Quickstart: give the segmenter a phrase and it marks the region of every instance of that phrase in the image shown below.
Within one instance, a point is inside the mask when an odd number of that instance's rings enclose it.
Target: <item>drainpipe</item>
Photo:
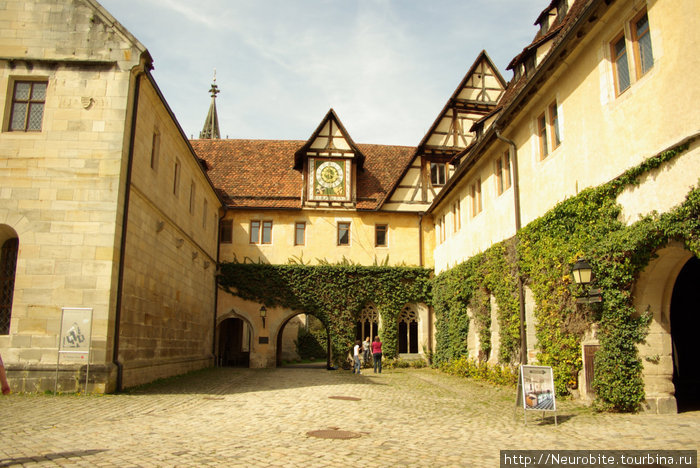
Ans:
[[[122,299],[124,279],[125,258],[125,254],[128,220],[130,195],[131,181],[137,120],[138,103],[140,91],[140,83],[142,75],[145,74],[145,68],[149,65],[147,64],[137,71],[135,78],[130,133],[126,174],[125,192],[121,234],[117,288],[115,307],[115,316],[114,337],[113,354],[112,359],[117,368],[116,392],[122,390],[123,366],[119,359],[119,343]]]
[[[515,241],[516,255],[518,251],[519,239],[518,235],[521,228],[521,214],[520,201],[519,178],[517,155],[517,147],[515,142],[502,136],[498,128],[495,133],[497,138],[510,146],[510,155],[513,172],[514,212],[516,235]],[[523,283],[519,265],[516,257],[516,262],[518,286],[519,312],[520,322],[521,347],[520,360],[523,365],[527,364],[527,341],[525,327],[525,320],[526,318]]]
[[[217,324],[216,324],[218,304],[218,276],[215,272],[214,282],[215,290],[214,300],[213,323],[212,352],[215,361],[213,366],[217,367],[216,342],[216,334]],[[218,221],[217,232],[217,246],[215,271],[219,271],[220,255],[221,222],[225,217],[228,210],[227,205],[223,204],[223,212]]]
[[[422,222],[424,215],[423,211],[418,214],[419,217],[418,220],[419,237],[418,242],[419,264],[420,268],[424,266],[423,245],[423,239]]]

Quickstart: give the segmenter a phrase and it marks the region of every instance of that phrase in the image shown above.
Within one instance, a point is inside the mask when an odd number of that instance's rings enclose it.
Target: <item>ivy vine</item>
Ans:
[[[342,365],[355,339],[355,325],[360,312],[369,303],[374,304],[384,325],[380,331],[384,354],[388,359],[398,355],[397,326],[386,325],[397,323],[399,313],[406,304],[422,302],[429,304],[431,271],[423,268],[376,266],[365,267],[356,265],[277,265],[229,262],[222,263],[218,283],[220,287],[229,293],[245,299],[258,302],[270,307],[279,306],[317,317],[326,327],[330,336],[332,360],[337,365]]]
[[[596,377],[593,383],[599,408],[618,411],[635,411],[644,399],[642,365],[636,347],[647,335],[650,317],[638,314],[632,303],[631,290],[640,272],[647,266],[657,250],[673,240],[682,241],[691,252],[700,257],[700,189],[691,190],[683,204],[664,215],[652,214],[627,227],[619,219],[621,208],[616,199],[625,188],[639,184],[643,176],[688,150],[693,139],[647,160],[606,184],[588,189],[562,202],[521,230],[517,237],[499,243],[433,279],[437,348],[435,354],[437,364],[450,368],[452,362],[468,356],[465,338],[469,325],[476,325],[482,355],[469,358],[483,360],[491,352],[489,319],[485,307],[484,294],[493,295],[497,304],[501,344],[498,359],[502,365],[513,366],[519,353],[520,341],[518,300],[516,295],[518,270],[534,296],[539,363],[553,367],[557,394],[564,395],[576,388],[581,367],[581,341],[585,332],[596,322],[601,349],[596,356]],[[585,256],[593,267],[596,286],[604,290],[602,307],[576,305],[575,297],[581,293],[572,282],[570,267],[579,256]],[[471,324],[467,310],[472,310]]]

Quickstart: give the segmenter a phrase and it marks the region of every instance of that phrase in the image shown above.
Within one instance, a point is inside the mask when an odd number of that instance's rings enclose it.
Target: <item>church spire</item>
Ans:
[[[200,139],[221,139],[220,135],[217,111],[216,110],[216,95],[220,92],[216,83],[216,70],[214,70],[214,76],[212,85],[210,89],[211,97],[212,98],[209,110],[202,130],[200,133]]]

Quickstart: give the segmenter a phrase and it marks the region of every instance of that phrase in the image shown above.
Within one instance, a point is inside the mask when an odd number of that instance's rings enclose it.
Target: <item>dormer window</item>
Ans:
[[[431,184],[434,186],[440,186],[445,185],[446,181],[446,163],[430,163],[431,179]]]
[[[568,11],[568,4],[567,0],[560,0],[557,5],[557,21],[559,22],[563,21],[563,20],[566,15]]]
[[[536,63],[535,59],[535,55],[534,53],[526,60],[525,65],[525,72],[527,76],[531,76],[535,69]]]

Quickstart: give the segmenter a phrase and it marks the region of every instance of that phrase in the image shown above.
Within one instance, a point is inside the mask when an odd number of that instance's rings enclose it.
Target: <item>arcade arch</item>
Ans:
[[[275,362],[277,367],[281,366],[283,361],[284,341],[283,343],[285,329],[294,319],[305,314],[299,312],[295,312],[282,321],[277,331],[276,341],[275,339],[276,347],[276,357]],[[306,317],[313,318],[312,317],[320,322],[325,330],[326,339],[324,343],[319,343],[326,349],[326,367],[330,369],[330,337],[328,333],[328,329],[322,321],[311,315],[307,315]],[[307,326],[310,320],[305,320],[305,326]]]
[[[243,316],[231,311],[218,320],[216,334],[217,365],[221,367],[250,367],[250,356],[252,345],[253,328],[249,321]]]
[[[12,312],[12,307],[14,292],[16,268],[19,249],[19,240],[16,231],[8,225],[0,224],[0,335],[9,335]]]
[[[700,281],[700,261],[680,243],[674,242],[656,252],[656,256],[640,275],[633,292],[635,309],[640,313],[647,311],[653,315],[646,340],[638,346],[642,360],[646,399],[650,411],[661,413],[672,413],[697,404],[687,393],[687,389],[697,384],[700,377],[700,356],[696,338],[700,323],[699,300],[697,286]]]

